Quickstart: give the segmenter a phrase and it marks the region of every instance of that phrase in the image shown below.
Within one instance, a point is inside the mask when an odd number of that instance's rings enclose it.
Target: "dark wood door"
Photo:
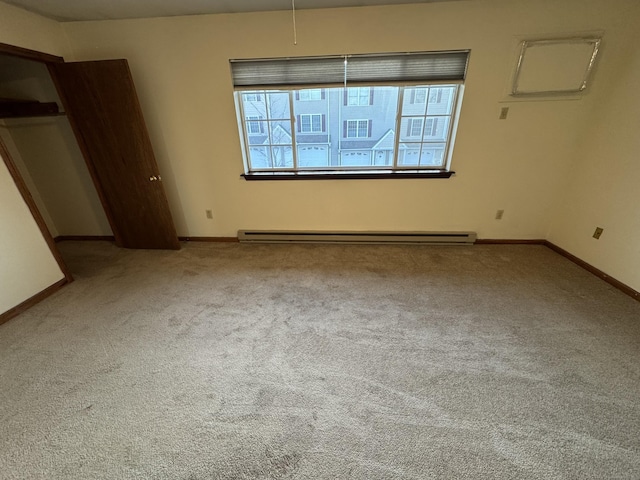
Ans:
[[[127,248],[180,249],[179,243],[159,171],[148,134],[127,60],[98,61],[49,64],[50,71],[104,207],[118,245]]]

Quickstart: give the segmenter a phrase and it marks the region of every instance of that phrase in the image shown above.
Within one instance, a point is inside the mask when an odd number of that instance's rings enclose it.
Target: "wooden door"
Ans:
[[[158,249],[180,249],[179,243],[162,182],[128,65],[126,60],[98,61],[48,64],[50,71],[106,212],[118,246],[127,248]]]

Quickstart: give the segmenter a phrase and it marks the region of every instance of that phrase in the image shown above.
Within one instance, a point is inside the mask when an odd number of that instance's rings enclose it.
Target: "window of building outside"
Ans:
[[[444,82],[440,80],[417,83],[390,82],[366,86],[338,86],[330,85],[318,87],[280,86],[250,89],[238,89],[235,96],[239,114],[243,121],[239,123],[245,166],[245,175],[276,173],[314,173],[326,175],[337,175],[347,172],[368,172],[372,174],[424,172],[450,172],[451,156],[463,86],[461,81]]]
[[[248,134],[258,134],[263,133],[262,128],[263,124],[259,121],[261,117],[258,115],[250,115],[246,117],[247,121],[246,126],[246,130]]]
[[[346,91],[346,96],[347,100],[346,104],[350,106],[371,105],[372,103],[371,94],[372,90],[371,87],[358,87],[354,88],[348,88]]]
[[[316,101],[322,99],[322,89],[311,89],[307,90],[302,90],[298,92],[298,99],[301,101]]]
[[[302,133],[306,133],[323,132],[322,118],[323,120],[323,114],[302,114],[297,117],[299,122],[299,131]]]

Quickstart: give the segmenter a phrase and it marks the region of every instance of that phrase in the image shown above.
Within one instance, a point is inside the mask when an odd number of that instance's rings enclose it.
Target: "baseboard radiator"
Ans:
[[[344,244],[419,244],[442,245],[471,245],[475,242],[477,237],[475,232],[383,232],[317,231],[277,231],[255,230],[238,230],[238,240],[242,243],[321,243]]]

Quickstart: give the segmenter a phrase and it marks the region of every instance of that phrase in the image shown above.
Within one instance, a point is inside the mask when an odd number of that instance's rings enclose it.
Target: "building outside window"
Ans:
[[[260,94],[256,93],[248,93],[243,95],[243,100],[246,102],[260,102],[262,97]]]
[[[356,87],[347,89],[346,96],[347,100],[346,104],[349,106],[364,106],[371,105],[372,99],[372,89],[369,87]]]
[[[300,123],[300,132],[303,133],[323,132],[323,114],[302,114],[298,116]]]
[[[260,119],[262,118],[258,115],[250,115],[245,118],[247,119],[246,126],[248,134],[259,134],[264,133]]]
[[[369,137],[370,126],[371,120],[347,120],[345,125],[346,135],[344,135],[348,138],[356,138]]]
[[[300,90],[298,93],[298,100],[303,101],[317,101],[323,99],[323,93],[322,89],[307,89],[305,90]]]

